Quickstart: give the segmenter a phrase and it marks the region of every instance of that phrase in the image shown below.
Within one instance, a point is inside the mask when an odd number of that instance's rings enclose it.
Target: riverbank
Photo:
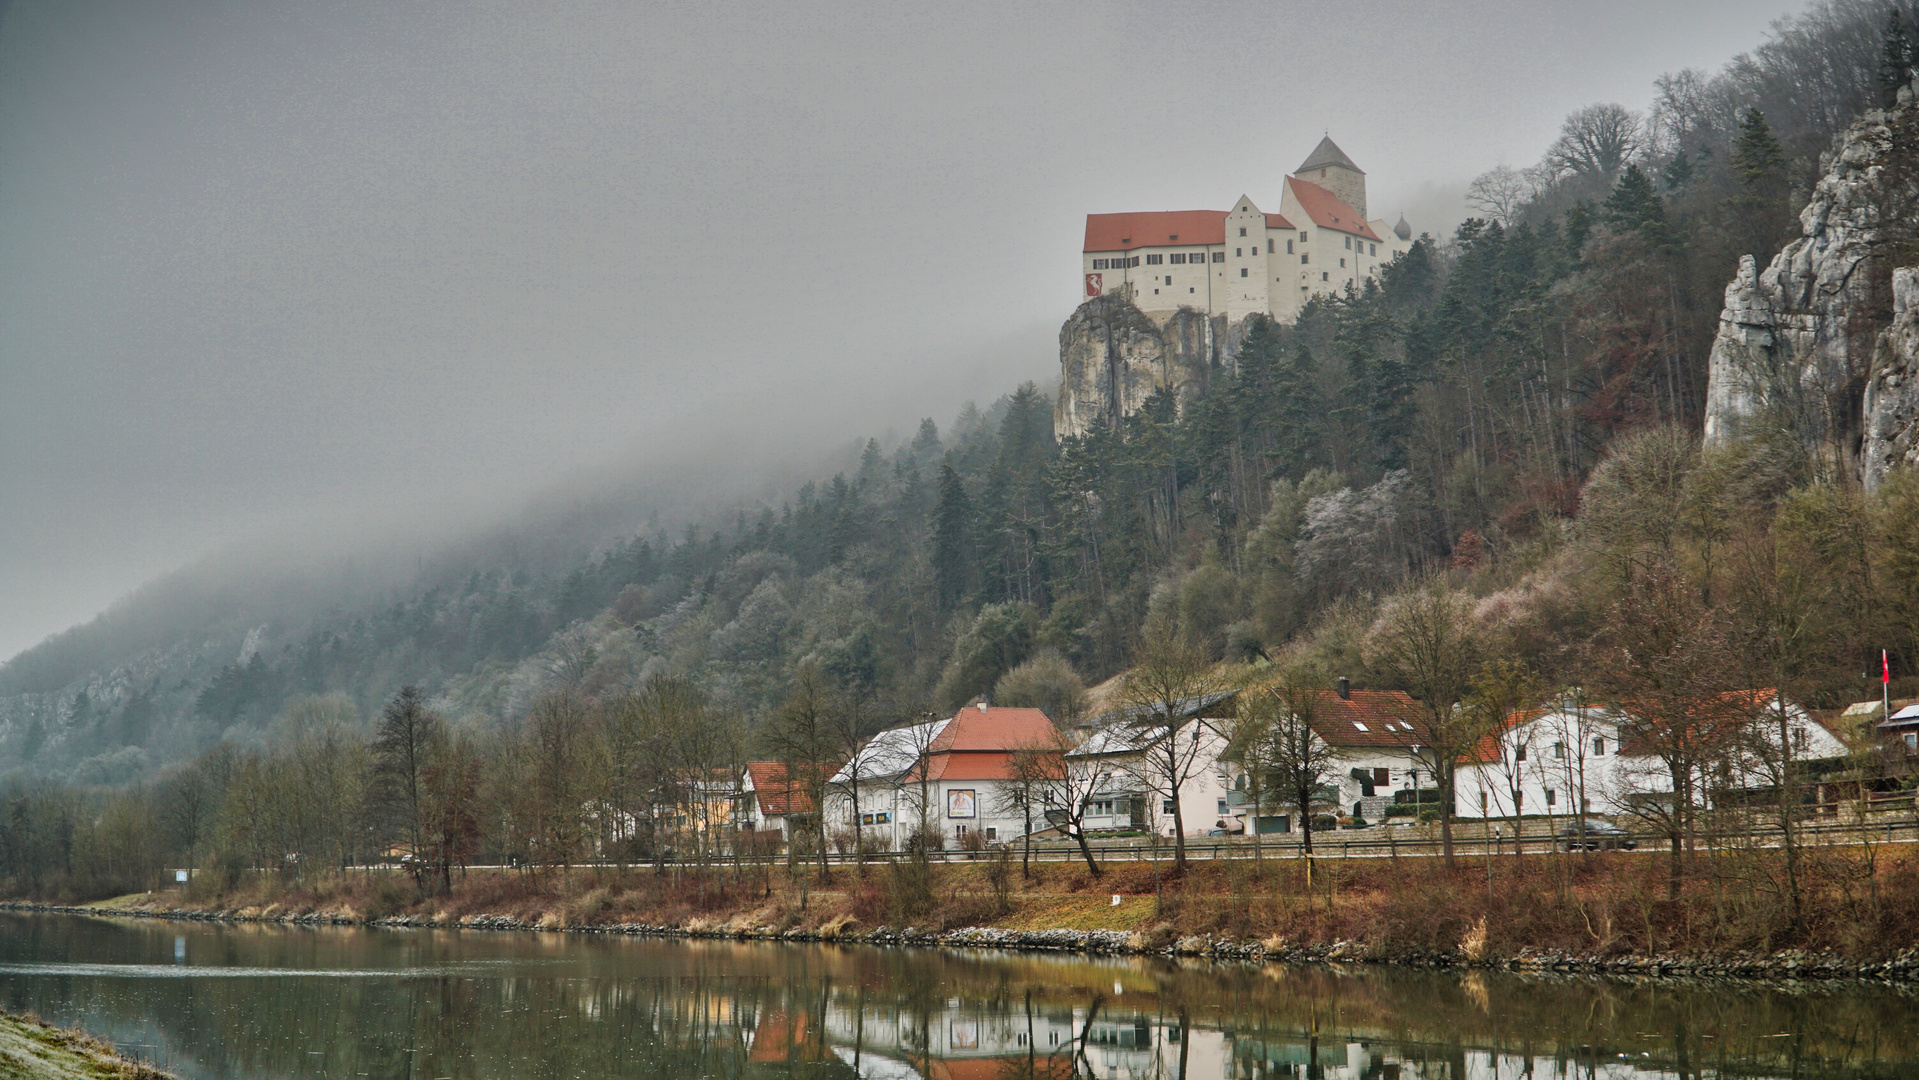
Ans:
[[[266,878],[220,890],[203,881],[188,890],[139,894],[88,905],[8,904],[79,913],[288,923],[512,929],[969,948],[1052,950],[1306,963],[1359,962],[1698,977],[1919,979],[1919,859],[1901,850],[1830,849],[1800,866],[1798,908],[1778,888],[1765,852],[1695,861],[1675,899],[1669,897],[1666,858],[1646,853],[1461,860],[1451,871],[1435,859],[1327,861],[1308,880],[1299,862],[1201,861],[1179,877],[1149,863],[1111,864],[1097,880],[1083,866],[1045,863],[1024,877],[1016,861],[837,868],[821,883],[817,869],[750,867],[469,872],[447,894],[422,896],[403,875],[375,871],[301,880]]]
[[[0,1013],[0,1080],[173,1080],[171,1075],[121,1056],[108,1044],[78,1031],[66,1030],[42,1023],[36,1018]]]

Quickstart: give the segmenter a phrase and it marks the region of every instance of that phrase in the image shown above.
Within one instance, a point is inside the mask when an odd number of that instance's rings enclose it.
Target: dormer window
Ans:
[[[1355,728],[1362,732],[1369,732],[1369,728],[1365,723],[1358,721],[1353,722]]]
[[[1169,237],[1169,243],[1176,243],[1179,239],[1177,234],[1170,234]]]

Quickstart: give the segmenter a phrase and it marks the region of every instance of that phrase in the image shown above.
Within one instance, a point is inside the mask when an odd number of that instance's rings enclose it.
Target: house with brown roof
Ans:
[[[953,717],[897,727],[877,734],[832,776],[825,796],[828,831],[851,831],[857,819],[864,841],[897,851],[923,823],[947,848],[962,845],[974,833],[987,842],[1009,841],[1025,833],[1024,816],[1011,807],[1012,759],[1021,749],[1062,746],[1061,735],[1051,720],[1038,709],[994,707],[983,703],[959,710]]]
[[[740,809],[739,824],[743,830],[777,834],[782,844],[793,835],[794,831],[809,822],[818,811],[812,791],[838,768],[837,763],[823,762],[811,767],[818,775],[817,779],[792,775],[788,763],[771,761],[747,762],[739,786]]]
[[[1082,252],[1083,299],[1123,292],[1144,313],[1163,322],[1183,307],[1225,317],[1229,326],[1257,313],[1290,323],[1312,296],[1360,286],[1412,245],[1412,230],[1402,217],[1391,226],[1384,219],[1368,220],[1365,173],[1327,136],[1279,187],[1277,213],[1265,212],[1244,194],[1230,210],[1191,210],[1088,214]]]

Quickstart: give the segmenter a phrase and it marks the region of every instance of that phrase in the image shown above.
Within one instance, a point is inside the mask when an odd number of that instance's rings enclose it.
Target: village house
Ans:
[[[1229,740],[1221,706],[1230,704],[1237,691],[1210,694],[1180,705],[1181,722],[1175,727],[1132,709],[1105,714],[1093,723],[1091,733],[1065,756],[1070,766],[1094,770],[1080,826],[1088,832],[1139,830],[1172,837],[1175,826],[1175,801],[1160,764],[1163,739],[1173,738],[1183,780],[1178,790],[1178,818],[1188,836],[1203,836],[1215,830],[1235,834],[1245,829],[1240,811],[1232,803],[1232,767],[1222,759]]]
[[[875,736],[832,776],[826,795],[826,819],[829,831],[851,833],[857,820],[862,844],[898,851],[922,827],[939,838],[941,847],[965,846],[974,835],[982,842],[1004,842],[1025,834],[1025,817],[1014,800],[1013,758],[1021,750],[1058,748],[1062,739],[1053,722],[1037,709],[993,707],[984,703],[959,710],[953,717],[888,730]],[[1043,826],[1035,812],[1035,830]]]
[[[1276,213],[1265,212],[1243,195],[1230,210],[1157,211],[1087,215],[1082,256],[1084,299],[1122,292],[1143,312],[1163,322],[1183,307],[1225,317],[1232,325],[1255,313],[1291,323],[1311,297],[1361,286],[1411,246],[1413,233],[1406,221],[1367,220],[1366,175],[1328,136],[1282,184]]]
[[[1512,713],[1499,733],[1482,740],[1469,761],[1461,763],[1457,785],[1460,817],[1492,817],[1629,813],[1639,804],[1671,799],[1672,783],[1669,769],[1645,740],[1634,735],[1629,712],[1617,704],[1569,702]],[[1718,695],[1711,708],[1720,718],[1719,748],[1711,754],[1697,796],[1700,800],[1739,801],[1774,784],[1765,759],[1806,763],[1845,758],[1851,753],[1844,741],[1801,706],[1768,688]],[[1783,708],[1786,744],[1782,748],[1775,730]]]
[[[808,784],[802,779],[796,781],[789,777],[789,766],[786,762],[759,761],[747,763],[740,780],[738,794],[740,809],[739,825],[742,830],[774,837],[768,842],[783,845],[797,832],[810,830],[817,809]],[[838,766],[833,763],[821,763],[816,766],[822,777],[830,775]]]

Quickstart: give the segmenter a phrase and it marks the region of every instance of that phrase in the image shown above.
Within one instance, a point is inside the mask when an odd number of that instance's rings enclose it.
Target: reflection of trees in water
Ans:
[[[0,962],[141,963],[172,969],[176,936],[191,967],[387,972],[367,977],[115,977],[0,974],[0,1006],[73,1023],[138,1047],[187,1074],[211,1077],[335,1076],[409,1077],[790,1076],[1005,1080],[1323,1077],[1599,1076],[1631,1066],[1635,1075],[1888,1075],[1919,1057],[1906,999],[1892,990],[1658,985],[1619,981],[1522,979],[1503,975],[1172,964],[1158,961],[514,934],[199,926],[0,915]]]

